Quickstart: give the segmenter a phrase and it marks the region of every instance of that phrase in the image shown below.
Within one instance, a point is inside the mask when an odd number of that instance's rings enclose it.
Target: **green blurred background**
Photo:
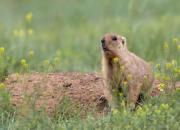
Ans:
[[[0,47],[4,47],[6,52],[7,57],[10,57],[10,66],[8,69],[9,73],[20,70],[20,63],[21,59],[26,59],[29,66],[29,70],[34,71],[79,71],[83,72],[92,71],[100,71],[101,57],[101,47],[100,40],[105,32],[114,32],[122,35],[127,38],[128,46],[129,50],[130,50],[146,60],[155,63],[163,61],[165,56],[164,54],[163,47],[164,41],[169,44],[173,44],[173,39],[180,37],[180,0],[100,0],[21,0],[0,0]],[[179,62],[179,55],[174,47],[171,55]],[[53,66],[47,68],[43,67],[44,62]],[[34,55],[31,57],[27,56],[33,51]],[[32,18],[27,18],[32,12]]]

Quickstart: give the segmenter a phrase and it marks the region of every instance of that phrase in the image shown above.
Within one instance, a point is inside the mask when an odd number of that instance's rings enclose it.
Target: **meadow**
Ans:
[[[6,129],[10,130],[21,129],[70,129],[87,129],[91,130],[96,129],[128,129],[138,130],[140,129],[159,130],[161,129],[178,130],[180,123],[180,101],[179,103],[180,92],[179,88],[171,92],[166,92],[166,87],[170,81],[172,84],[180,80],[180,1],[178,0],[125,0],[68,0],[56,0],[52,1],[44,0],[20,0],[16,1],[12,0],[0,0],[0,91],[0,129]],[[165,94],[151,98],[147,101],[136,111],[132,112],[123,107],[121,110],[114,110],[108,115],[97,119],[90,115],[85,120],[77,116],[69,118],[59,114],[56,118],[50,118],[43,112],[40,113],[33,111],[26,117],[19,116],[16,111],[10,103],[10,97],[3,82],[8,75],[13,73],[44,72],[57,72],[66,71],[70,72],[74,71],[79,72],[101,72],[101,45],[100,41],[103,35],[108,32],[115,32],[126,37],[129,50],[141,57],[152,64],[156,78],[165,81],[160,86],[160,91],[165,91]]]

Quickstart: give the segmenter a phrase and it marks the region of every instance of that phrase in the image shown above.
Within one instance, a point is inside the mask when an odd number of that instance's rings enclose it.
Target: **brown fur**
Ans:
[[[102,40],[104,40],[104,45],[105,49],[102,49],[102,70],[106,87],[108,88],[105,94],[110,96],[107,97],[111,106],[119,106],[119,102],[118,98],[119,92],[119,88],[124,90],[123,93],[127,98],[127,104],[134,108],[140,94],[140,93],[145,92],[147,95],[151,89],[152,83],[154,79],[153,78],[152,70],[150,64],[149,64],[145,61],[129,51],[128,51],[125,38],[116,34],[107,33],[109,34],[105,34]],[[117,57],[118,61],[114,63],[112,59],[116,57]],[[122,88],[125,81],[127,84],[127,88]],[[117,40],[112,40],[112,36],[113,37],[117,37]]]

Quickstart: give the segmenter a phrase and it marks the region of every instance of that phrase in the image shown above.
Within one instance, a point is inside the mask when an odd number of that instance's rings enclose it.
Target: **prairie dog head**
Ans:
[[[105,34],[101,40],[102,46],[102,50],[105,55],[110,58],[114,58],[114,57],[118,56],[119,53],[127,51],[126,38],[122,36],[116,34],[110,33],[106,33],[108,34]]]

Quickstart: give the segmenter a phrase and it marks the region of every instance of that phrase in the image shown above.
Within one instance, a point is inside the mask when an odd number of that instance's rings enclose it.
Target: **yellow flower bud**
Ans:
[[[164,49],[168,49],[169,47],[167,42],[165,42],[163,46]]]
[[[23,58],[21,61],[21,64],[25,64],[26,62],[25,58],[24,60]]]
[[[19,77],[19,73],[17,73],[15,74],[17,78]]]
[[[26,64],[26,60],[24,59],[22,59],[21,62],[22,66],[24,64]]]
[[[112,114],[114,115],[118,114],[118,110],[116,109],[112,109]]]
[[[128,74],[127,78],[128,80],[132,80],[132,75],[130,74]]]
[[[27,63],[23,65],[23,66],[26,70],[29,66]]]
[[[176,43],[180,40],[177,38],[173,38],[173,42]]]
[[[54,60],[55,63],[58,64],[60,63],[60,58],[59,57],[55,57]]]
[[[161,106],[160,107],[164,109],[168,109],[169,107],[169,105],[167,104],[163,104],[165,103],[161,104]]]
[[[28,64],[27,64],[25,59],[22,59],[21,62],[21,66],[26,69],[28,68]]]
[[[164,83],[160,83],[159,87],[157,88],[161,91],[164,91],[165,85]]]
[[[121,91],[119,94],[120,97],[123,97],[123,93]]]
[[[0,83],[0,90],[4,89],[5,87],[6,86],[2,83]]]
[[[126,101],[122,100],[121,105],[122,106],[124,107],[125,106],[125,102]]]
[[[29,29],[28,29],[27,33],[28,31],[28,35],[32,35],[34,32],[32,28],[31,28]]]
[[[44,65],[47,66],[50,64],[49,60],[44,60]]]
[[[158,108],[157,110],[156,108],[155,113],[159,114],[161,112]]]
[[[113,59],[113,63],[116,63],[120,60],[118,59],[120,58],[116,57],[114,58]]]
[[[25,34],[24,30],[20,29],[22,30],[19,30],[19,32],[18,36],[21,38],[22,38],[26,35]]]
[[[125,67],[124,66],[120,66],[120,70],[123,71]]]
[[[5,50],[4,47],[0,47],[0,55],[3,55]]]
[[[31,22],[32,20],[32,15],[33,17],[32,12],[30,12],[26,14],[25,19],[27,22]]]
[[[165,84],[164,83],[160,83],[159,87],[163,89],[165,88]]]
[[[145,80],[147,80],[147,76],[145,74],[144,79]]]
[[[178,46],[177,44],[177,49],[180,50],[180,43]]]
[[[165,66],[167,70],[172,68],[173,66],[173,64],[169,62],[165,64]]]
[[[123,86],[127,86],[127,81],[124,81],[123,84]]]
[[[156,68],[159,69],[161,68],[161,65],[160,64],[156,64]]]
[[[34,55],[34,51],[32,50],[30,51],[29,52],[29,57],[33,57]]]
[[[174,65],[176,64],[176,60],[173,59],[171,62],[173,66]]]

